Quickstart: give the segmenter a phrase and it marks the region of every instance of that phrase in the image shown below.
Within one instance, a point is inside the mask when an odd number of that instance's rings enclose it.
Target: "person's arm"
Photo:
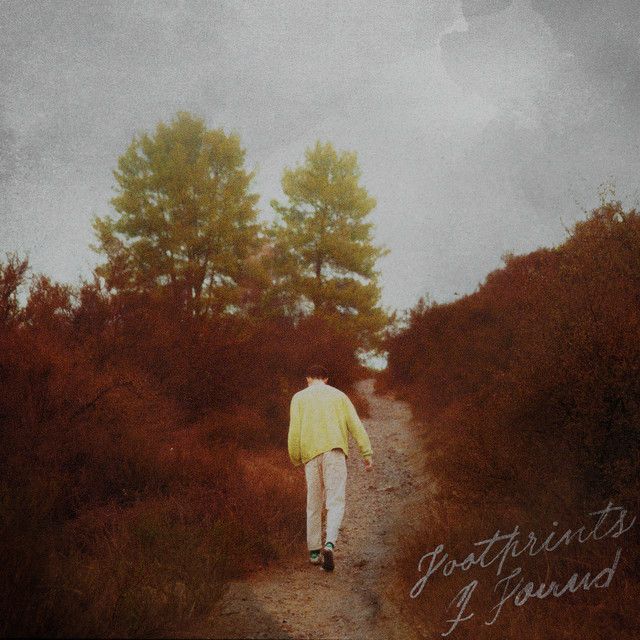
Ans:
[[[288,450],[291,462],[296,466],[301,465],[300,440],[300,432],[301,426],[299,405],[295,396],[291,399],[290,410],[290,419],[288,435]]]
[[[348,429],[355,439],[361,454],[365,461],[367,467],[371,467],[372,455],[372,449],[369,437],[363,426],[361,421],[353,404],[346,394],[343,398],[346,414],[346,418]]]

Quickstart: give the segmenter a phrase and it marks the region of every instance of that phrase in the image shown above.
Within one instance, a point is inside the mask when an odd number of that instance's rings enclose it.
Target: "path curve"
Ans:
[[[387,395],[375,395],[373,378],[358,382],[358,391],[368,400],[371,416],[363,421],[372,443],[375,470],[366,472],[355,442],[350,441],[350,455],[347,462],[348,476],[345,514],[335,554],[336,569],[330,573],[308,563],[306,546],[301,546],[298,556],[286,562],[275,563],[243,580],[233,582],[209,619],[192,637],[227,638],[364,639],[425,638],[404,621],[402,608],[411,586],[392,577],[397,535],[418,524],[412,517],[421,510],[411,508],[416,501],[415,491],[427,478],[416,438],[419,432],[411,427],[413,418],[408,404]]]

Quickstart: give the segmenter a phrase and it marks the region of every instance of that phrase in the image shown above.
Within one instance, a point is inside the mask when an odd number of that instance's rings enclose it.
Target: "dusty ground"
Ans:
[[[233,582],[207,623],[189,633],[189,637],[226,638],[304,638],[339,639],[400,638],[408,640],[427,637],[424,629],[418,631],[404,620],[403,606],[409,599],[408,593],[412,585],[393,578],[393,564],[399,535],[415,525],[419,510],[414,490],[427,479],[411,426],[412,416],[407,404],[386,396],[378,396],[373,393],[373,379],[359,382],[361,391],[370,403],[371,417],[363,421],[372,442],[375,469],[366,473],[355,442],[351,440],[348,467],[346,510],[335,554],[336,569],[331,573],[309,563],[306,547],[301,545],[298,555],[285,562],[275,564],[243,581]]]

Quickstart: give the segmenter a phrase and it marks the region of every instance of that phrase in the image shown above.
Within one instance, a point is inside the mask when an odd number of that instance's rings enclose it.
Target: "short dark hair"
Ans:
[[[314,364],[306,368],[306,377],[317,379],[328,379],[329,375],[328,370],[323,366],[318,364]]]

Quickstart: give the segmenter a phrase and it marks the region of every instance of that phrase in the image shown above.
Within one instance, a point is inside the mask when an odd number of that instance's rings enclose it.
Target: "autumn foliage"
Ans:
[[[304,385],[304,366],[320,356],[337,373],[336,384],[348,387],[360,370],[353,351],[315,317],[294,325],[286,319],[258,320],[231,316],[205,320],[176,312],[169,302],[144,293],[108,294],[97,281],[74,287],[53,283],[45,276],[29,276],[28,262],[10,254],[0,266],[0,550],[3,560],[3,579],[0,583],[0,631],[2,635],[69,636],[142,636],[176,634],[209,610],[229,579],[262,565],[273,553],[286,553],[304,537],[304,484],[288,462],[285,445],[290,395]]]
[[[0,593],[0,634],[7,636],[139,636],[179,634],[212,608],[229,578],[243,574],[304,540],[304,482],[293,470],[286,449],[290,397],[305,385],[304,374],[310,363],[321,362],[331,371],[331,384],[347,390],[364,371],[358,354],[374,345],[384,323],[369,321],[382,318],[374,262],[382,253],[371,244],[370,224],[362,221],[376,203],[357,182],[360,176],[355,153],[337,155],[330,144],[317,147],[330,162],[323,164],[322,189],[312,195],[327,220],[315,236],[329,234],[349,258],[347,265],[320,243],[323,261],[315,272],[327,288],[360,290],[359,296],[343,296],[341,307],[308,306],[304,293],[283,282],[293,272],[279,269],[275,251],[295,253],[295,245],[275,241],[270,229],[258,221],[258,195],[251,190],[254,173],[245,168],[245,151],[237,134],[207,128],[203,119],[181,110],[168,124],[159,122],[154,132],[137,134],[116,165],[115,215],[93,216],[97,244],[91,246],[104,260],[93,271],[93,281],[74,286],[52,282],[45,274],[31,274],[28,262],[11,253],[0,265],[0,550],[4,562]],[[356,213],[340,207],[354,192],[364,204]],[[322,216],[318,211],[305,214],[307,223],[315,227]],[[349,164],[348,181],[333,165]],[[347,276],[352,271],[369,284],[356,284]],[[286,219],[279,229],[286,235],[291,224]],[[305,206],[304,197],[295,197],[294,206]]]
[[[594,522],[587,514],[604,508],[609,501],[628,510],[627,524],[640,510],[640,215],[636,210],[624,211],[619,203],[607,203],[576,225],[562,245],[520,256],[506,256],[504,267],[491,272],[476,292],[450,304],[418,304],[401,327],[388,336],[389,365],[383,382],[409,401],[424,423],[422,439],[426,465],[437,486],[436,495],[424,493],[424,503],[432,505],[408,539],[403,571],[408,588],[421,576],[416,565],[423,554],[444,542],[451,557],[465,558],[474,542],[489,538],[495,531],[510,532],[517,523],[526,539],[527,532],[547,533],[555,520],[561,530]],[[462,577],[435,577],[413,603],[415,617],[445,632],[457,611],[450,601],[467,582],[477,577],[483,586],[470,607],[477,615],[454,630],[450,637],[473,638],[611,637],[632,638],[637,625],[639,528],[635,526],[616,542],[623,554],[610,589],[594,589],[514,607],[512,603],[492,627],[481,622],[499,598],[477,569]],[[519,560],[527,577],[537,585],[610,566],[617,546],[611,540],[570,547],[565,551]]]

